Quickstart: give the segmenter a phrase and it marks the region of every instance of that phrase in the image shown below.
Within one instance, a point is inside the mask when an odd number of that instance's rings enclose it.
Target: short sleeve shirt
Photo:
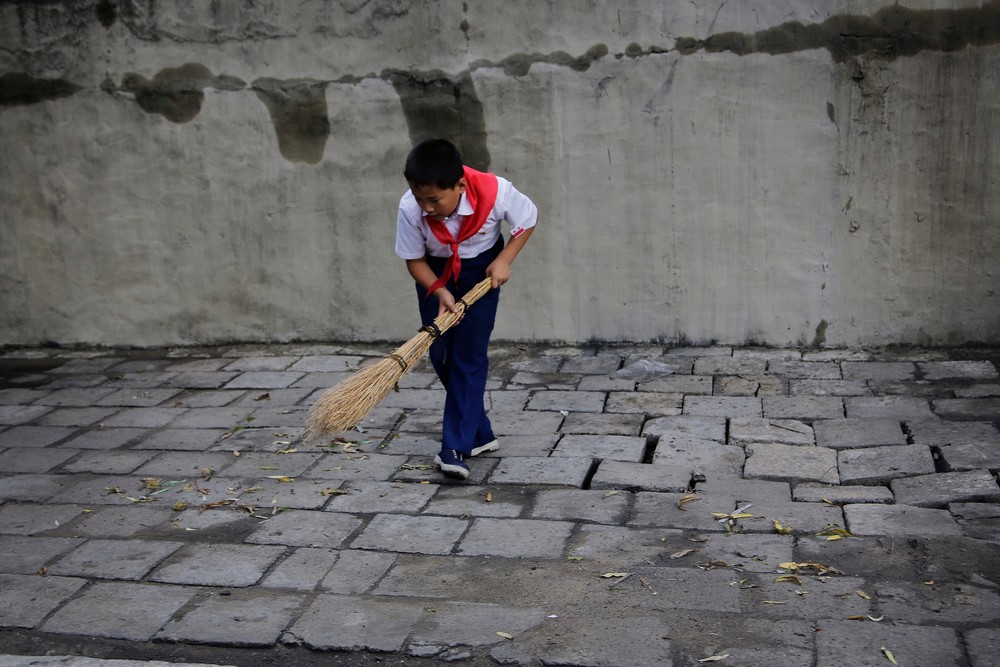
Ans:
[[[479,232],[459,245],[459,257],[464,258],[474,257],[491,248],[497,241],[501,233],[501,222],[505,221],[509,224],[511,237],[515,237],[535,226],[537,219],[537,208],[529,198],[520,192],[507,180],[498,176],[498,192],[493,208]],[[398,211],[395,253],[403,259],[419,259],[428,255],[436,257],[448,257],[452,254],[449,246],[442,244],[431,231],[426,221],[426,214],[417,203],[411,191],[407,190],[400,200]],[[463,192],[455,213],[443,220],[453,237],[457,237],[462,219],[474,212]]]

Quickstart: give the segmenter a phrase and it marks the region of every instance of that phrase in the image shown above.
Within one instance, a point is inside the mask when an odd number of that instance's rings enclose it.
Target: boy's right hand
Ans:
[[[447,312],[457,313],[458,311],[457,303],[453,294],[446,288],[442,287],[435,291],[434,293],[439,302],[439,317]]]

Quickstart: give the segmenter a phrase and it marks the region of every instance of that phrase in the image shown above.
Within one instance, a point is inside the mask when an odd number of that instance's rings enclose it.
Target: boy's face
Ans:
[[[454,213],[459,204],[461,195],[465,190],[466,185],[464,177],[453,188],[442,189],[432,185],[416,185],[410,184],[410,188],[420,208],[431,217],[444,218]]]

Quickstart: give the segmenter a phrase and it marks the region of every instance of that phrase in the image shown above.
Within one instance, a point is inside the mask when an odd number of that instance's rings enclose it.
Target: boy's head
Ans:
[[[457,209],[461,195],[465,190],[465,183],[462,159],[459,150],[450,142],[444,139],[430,139],[419,143],[409,153],[404,170],[404,175],[417,202],[423,211],[434,217],[445,217],[451,214]]]

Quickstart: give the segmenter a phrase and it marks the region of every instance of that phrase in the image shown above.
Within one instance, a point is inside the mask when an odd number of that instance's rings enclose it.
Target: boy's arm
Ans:
[[[407,269],[412,278],[426,290],[437,280],[437,276],[424,258],[406,260]],[[446,287],[440,287],[433,294],[438,298],[439,304],[439,315],[447,311],[456,312],[457,308],[456,302],[454,296]]]
[[[492,279],[492,289],[499,287],[508,281],[510,277],[510,266],[529,238],[534,230],[534,227],[530,227],[516,237],[510,240],[492,263],[486,269],[486,275]]]

